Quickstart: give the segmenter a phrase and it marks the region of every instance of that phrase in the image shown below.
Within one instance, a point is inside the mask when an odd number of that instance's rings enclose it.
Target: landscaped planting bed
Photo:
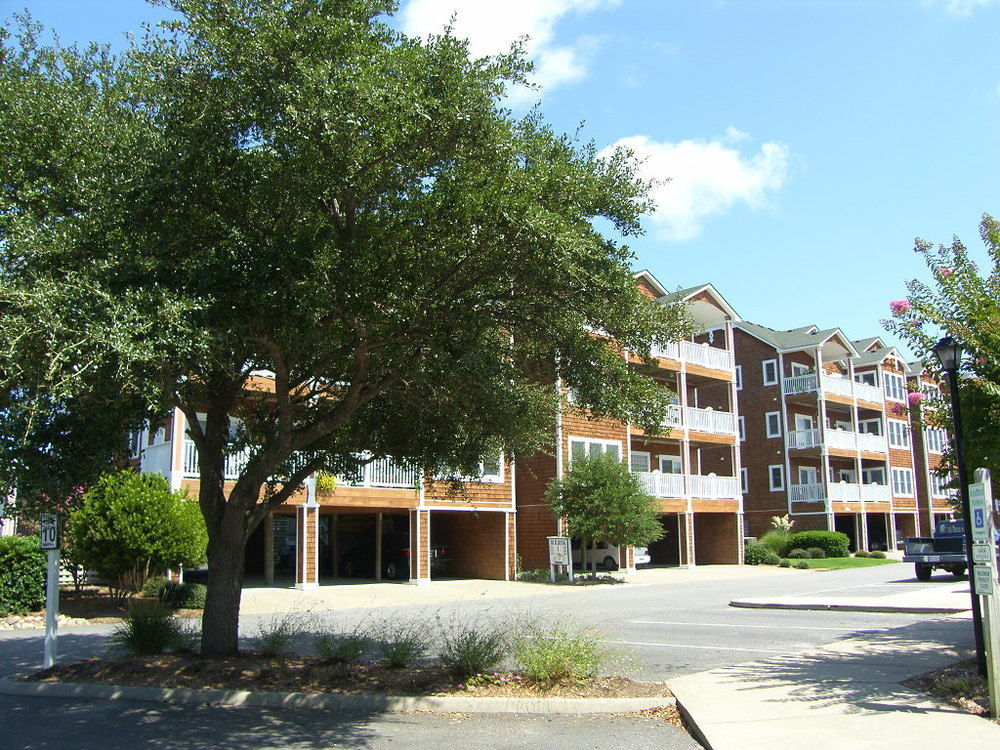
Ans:
[[[964,711],[986,717],[988,716],[989,700],[986,681],[977,672],[975,659],[968,659],[904,681],[903,685],[937,697]]]

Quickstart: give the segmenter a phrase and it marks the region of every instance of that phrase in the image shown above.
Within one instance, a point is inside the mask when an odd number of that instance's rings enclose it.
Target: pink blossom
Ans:
[[[911,307],[909,300],[905,299],[895,300],[890,301],[889,305],[892,312],[897,315],[902,314],[909,311]]]
[[[917,406],[921,404],[926,398],[925,394],[918,392],[912,392],[908,394],[908,401],[911,406]]]
[[[954,275],[953,269],[946,267],[941,267],[938,272],[941,279],[946,279]]]

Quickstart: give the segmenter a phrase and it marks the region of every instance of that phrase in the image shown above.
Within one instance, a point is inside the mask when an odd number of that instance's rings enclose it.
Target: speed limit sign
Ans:
[[[40,548],[44,550],[54,550],[59,548],[59,531],[58,516],[54,514],[42,514],[40,520]]]

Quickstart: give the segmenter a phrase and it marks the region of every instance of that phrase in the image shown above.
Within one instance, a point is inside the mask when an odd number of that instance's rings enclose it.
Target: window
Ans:
[[[887,399],[901,402],[906,400],[906,390],[903,377],[899,375],[891,373],[884,373],[884,387],[885,395]]]
[[[738,416],[738,431],[739,439],[741,442],[745,440],[746,433],[745,432],[745,416]]]
[[[479,476],[476,480],[482,482],[503,483],[503,459],[502,455],[499,451],[495,454],[483,457],[479,464]]]
[[[772,360],[767,360],[762,363],[763,381],[763,385],[774,385],[778,383],[778,373],[777,360],[771,359]]]
[[[874,483],[883,485],[886,484],[884,467],[862,469],[862,482],[865,484],[869,484]]]
[[[855,373],[854,378],[856,382],[867,384],[873,386],[877,385],[876,381],[877,377],[875,371],[869,371],[867,372]]]
[[[816,467],[806,466],[800,466],[798,469],[798,484],[818,484],[818,471]]]
[[[741,491],[744,495],[748,493],[748,468],[740,468],[740,475]]]
[[[649,452],[636,451],[632,451],[630,457],[630,467],[633,472],[647,472],[651,471],[651,460]]]
[[[913,496],[913,475],[911,469],[901,468],[892,468],[892,480],[893,492],[895,496]]]
[[[794,422],[796,431],[809,430],[814,429],[814,421],[812,415],[794,414]]]
[[[142,431],[139,430],[129,433],[129,444],[131,455],[134,457],[139,457],[142,447],[141,441],[142,437]]]
[[[946,497],[951,493],[950,484],[952,480],[952,476],[947,476],[943,477],[937,474],[932,472],[930,476],[931,491],[932,497]]]
[[[791,368],[791,373],[793,377],[805,375],[810,373],[812,368],[807,365],[802,364],[793,362],[790,366]]]
[[[830,474],[831,481],[836,482],[855,483],[855,471],[848,469],[835,469],[831,467]]]
[[[682,474],[681,460],[679,456],[659,456],[659,469],[662,473],[673,474]]]
[[[859,432],[876,435],[882,435],[881,419],[874,418],[873,419],[859,420],[858,424]]]
[[[735,384],[737,390],[741,390],[743,386],[742,377],[742,366],[738,364],[735,368]]]
[[[605,454],[609,454],[613,455],[617,458],[621,458],[621,443],[617,441],[611,441],[596,439],[570,437],[570,460],[587,456],[592,457]]]
[[[771,491],[779,491],[784,489],[784,469],[783,465],[770,465],[768,469],[770,487]]]
[[[925,428],[925,443],[927,447],[927,451],[938,454],[942,453],[947,441],[945,430],[938,428]]]
[[[910,447],[910,432],[909,423],[896,420],[888,420],[887,424],[888,428],[889,442],[890,446],[894,448],[901,448],[905,449]]]
[[[782,435],[781,426],[781,412],[770,412],[765,415],[765,420],[766,434],[768,438],[780,437]]]

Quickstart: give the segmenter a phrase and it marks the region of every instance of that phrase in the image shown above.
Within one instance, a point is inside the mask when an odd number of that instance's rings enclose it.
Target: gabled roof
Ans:
[[[862,351],[858,357],[854,358],[855,365],[881,364],[886,358],[893,357],[903,363],[904,359],[896,347],[884,347]]]
[[[857,356],[858,352],[850,341],[839,328],[821,330],[812,325],[782,331],[744,321],[739,323],[738,327],[753,336],[782,352],[788,352],[815,349],[819,347],[828,348],[827,344],[839,344],[842,351],[841,356]],[[834,353],[830,352],[828,359],[835,359]]]
[[[878,337],[870,337],[861,339],[852,342],[858,350],[859,352],[863,352],[877,349],[886,348],[886,344]]]
[[[661,296],[668,294],[667,290],[653,275],[648,269],[644,269],[633,274],[634,278],[638,280],[640,279],[644,280],[652,286],[658,293]]]
[[[904,366],[905,374],[910,377],[919,377],[926,369],[922,362],[915,361],[911,362],[906,362]]]
[[[734,322],[742,320],[739,315],[711,283],[707,283],[678,290],[664,295],[666,300],[675,301],[686,301],[691,299],[703,292],[707,293],[713,300]]]

